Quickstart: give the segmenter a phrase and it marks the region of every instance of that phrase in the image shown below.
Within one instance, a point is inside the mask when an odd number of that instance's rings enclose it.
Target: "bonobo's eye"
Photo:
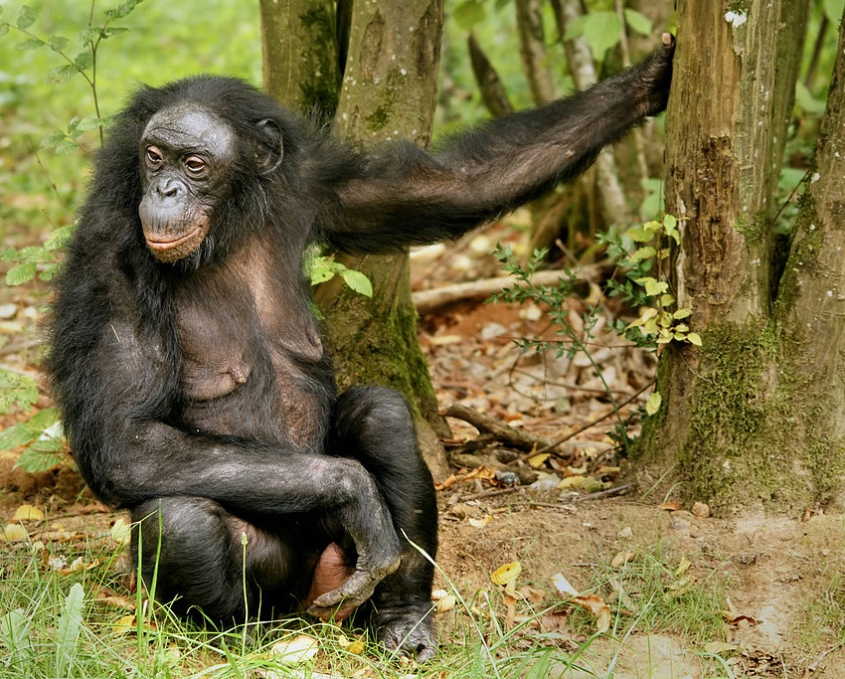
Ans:
[[[159,168],[163,162],[163,157],[159,149],[155,146],[151,145],[146,148],[145,159],[146,163],[149,168],[154,170]]]
[[[197,156],[190,156],[184,160],[184,165],[189,174],[195,177],[201,177],[205,175],[207,165],[204,160]]]

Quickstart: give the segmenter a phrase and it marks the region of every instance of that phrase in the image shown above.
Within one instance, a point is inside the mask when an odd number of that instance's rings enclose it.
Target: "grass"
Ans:
[[[610,631],[597,635],[595,619],[573,608],[567,613],[557,599],[547,597],[536,603],[521,598],[515,605],[517,617],[511,625],[507,621],[507,600],[501,589],[491,584],[464,600],[456,586],[451,588],[460,603],[449,612],[439,614],[440,651],[434,660],[421,666],[388,654],[359,630],[290,618],[264,628],[253,627],[222,633],[198,629],[171,616],[168,606],[152,605],[139,593],[133,595],[128,588],[130,576],[126,566],[126,533],[119,524],[114,530],[67,529],[61,516],[28,527],[28,538],[5,543],[0,554],[0,675],[5,679],[89,678],[111,676],[146,678],[255,677],[404,677],[408,676],[470,678],[594,677],[604,679],[630,676],[619,669],[628,661],[634,639],[643,640],[643,633],[672,632],[693,645],[724,635],[717,621],[723,602],[719,585],[707,577],[689,583],[681,592],[677,586],[689,571],[679,574],[678,564],[684,561],[660,544],[639,552],[620,568],[601,563],[593,568],[593,592],[604,595],[613,609]],[[280,655],[290,640],[303,634],[312,639],[317,651],[314,658],[285,662]],[[657,667],[658,661],[646,655],[640,662]],[[639,676],[652,676],[647,668]]]

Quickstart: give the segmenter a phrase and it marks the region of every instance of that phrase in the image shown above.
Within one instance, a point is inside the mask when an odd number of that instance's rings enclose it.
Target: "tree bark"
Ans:
[[[551,72],[546,44],[542,13],[542,0],[515,0],[517,27],[519,33],[520,51],[524,71],[530,87],[534,104],[539,106],[550,102],[556,98],[555,87]]]
[[[640,482],[648,488],[659,478],[676,482],[684,498],[706,501],[717,507],[757,504],[793,509],[830,498],[830,485],[823,481],[813,443],[805,434],[816,426],[814,411],[821,405],[806,392],[801,355],[823,338],[809,335],[798,324],[796,304],[780,295],[783,312],[774,316],[775,291],[783,286],[773,255],[776,188],[804,38],[808,4],[782,0],[752,0],[740,11],[724,0],[678,0],[678,43],[667,120],[666,211],[680,218],[681,244],[674,260],[673,282],[679,308],[692,308],[691,326],[704,339],[702,348],[672,342],[660,359],[658,387],[665,405],[659,414],[646,420],[639,447]],[[802,289],[805,269],[800,267],[792,289]]]

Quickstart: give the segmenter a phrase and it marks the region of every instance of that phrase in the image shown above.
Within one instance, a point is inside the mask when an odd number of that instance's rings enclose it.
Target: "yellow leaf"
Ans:
[[[662,397],[659,392],[655,391],[650,395],[646,404],[646,411],[648,415],[653,415],[657,413],[660,409],[662,402]]]
[[[114,626],[114,634],[121,636],[126,634],[135,632],[137,628],[135,615],[127,615],[121,617]]]
[[[19,521],[41,521],[43,518],[43,513],[36,508],[28,504],[23,504],[17,508],[14,516],[14,520]]]
[[[112,540],[119,544],[129,545],[131,534],[130,525],[121,517],[116,520],[110,531]]]
[[[542,453],[533,456],[528,459],[529,465],[535,468],[539,468],[550,456],[550,453]]]
[[[696,346],[702,346],[702,341],[698,333],[691,332],[687,336],[687,340],[692,344]]]
[[[688,559],[684,558],[680,563],[675,572],[675,577],[678,577],[684,574],[690,568],[692,564]]]
[[[456,597],[452,594],[447,594],[438,600],[436,606],[437,612],[442,613],[448,612],[454,608],[457,602]]]
[[[28,534],[25,528],[19,524],[11,524],[6,526],[0,533],[0,540],[11,542],[14,541],[22,541],[28,539]]]
[[[504,585],[515,580],[521,574],[521,566],[520,562],[517,561],[505,564],[494,571],[490,576],[493,583],[499,585]]]

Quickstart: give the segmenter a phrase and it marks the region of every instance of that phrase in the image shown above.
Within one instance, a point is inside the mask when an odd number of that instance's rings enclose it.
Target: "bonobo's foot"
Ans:
[[[430,605],[425,605],[404,606],[400,608],[379,608],[374,617],[374,624],[378,638],[387,650],[400,652],[414,658],[419,662],[424,662],[434,657],[437,648],[435,636],[433,613]]]
[[[634,68],[644,87],[643,116],[654,116],[665,110],[668,100],[672,76],[672,64],[675,47],[675,40],[671,33],[662,33],[662,46],[656,50],[644,61]]]
[[[372,595],[376,586],[386,577],[395,571],[401,563],[401,557],[397,557],[382,566],[365,569],[357,567],[347,579],[340,586],[317,597],[307,609],[309,614],[322,619],[328,619],[340,612],[344,618],[351,610],[367,601]]]

